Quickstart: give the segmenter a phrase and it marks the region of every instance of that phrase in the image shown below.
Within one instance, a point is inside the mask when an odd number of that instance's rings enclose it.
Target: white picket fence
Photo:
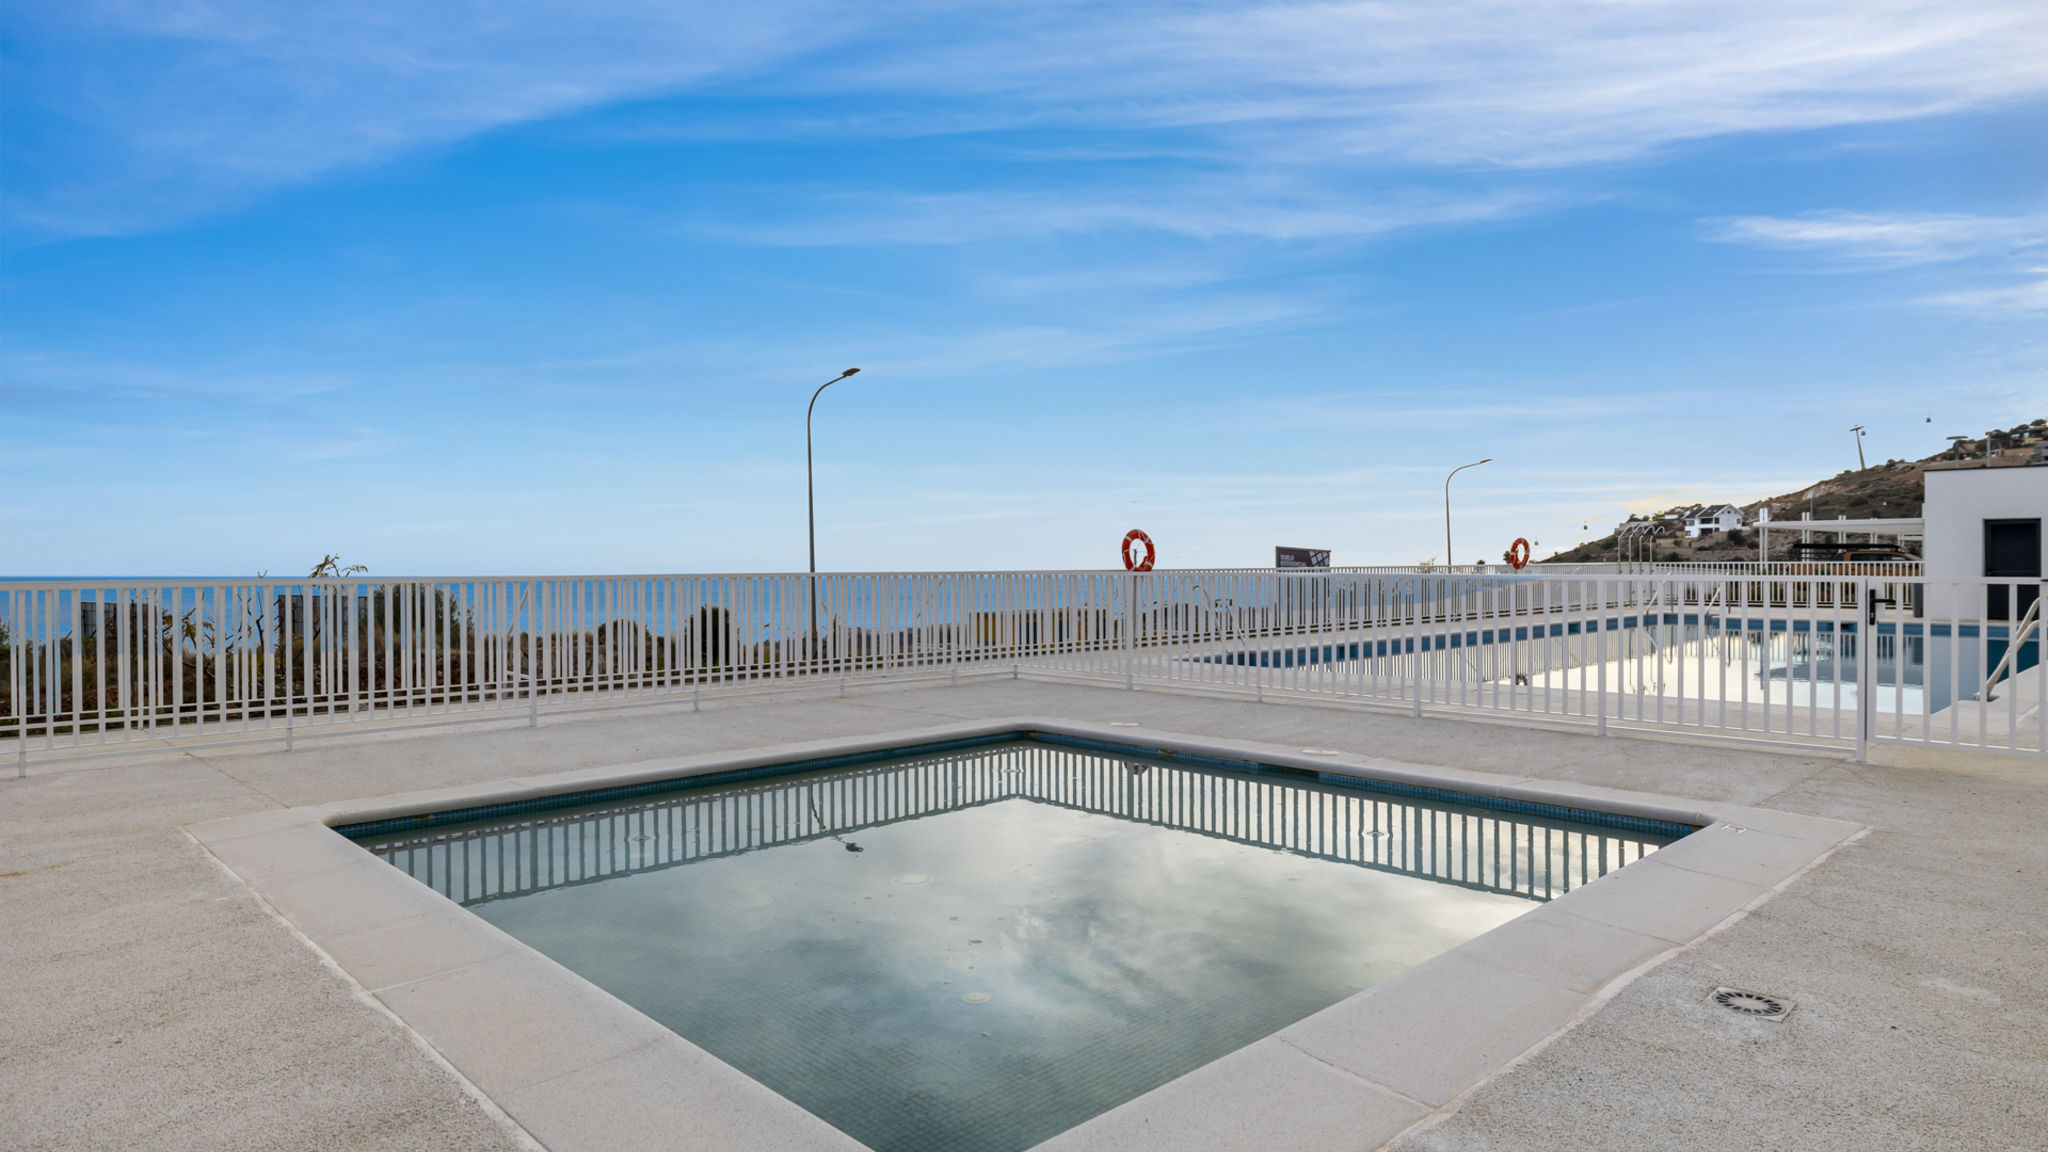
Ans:
[[[117,754],[145,741],[193,746],[296,738],[375,725],[440,724],[764,692],[839,690],[864,682],[1005,675],[1237,695],[1318,698],[1425,714],[1478,715],[1604,732],[1635,729],[1863,751],[1876,742],[2047,755],[2036,581],[1924,581],[1914,566],[1797,564],[1724,571],[1618,571],[1222,570],[249,580],[0,581],[1,745],[24,774],[31,759]]]

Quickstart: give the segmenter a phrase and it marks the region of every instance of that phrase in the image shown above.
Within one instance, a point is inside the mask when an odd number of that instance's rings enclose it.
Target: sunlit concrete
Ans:
[[[286,752],[179,752],[47,768],[0,786],[0,1146],[32,1148],[516,1148],[554,1137],[513,1128],[416,1037],[316,954],[182,830],[185,824],[434,788],[1018,714],[1123,722],[1222,739],[1341,749],[1415,763],[1539,778],[1586,789],[1623,788],[1842,819],[1871,827],[1773,899],[1634,980],[1580,1023],[1493,1079],[1440,1104],[1395,1145],[1404,1149],[1570,1147],[2026,1147],[2048,1124],[2048,905],[2041,763],[1980,755],[1923,754],[1897,766],[1404,717],[1345,709],[1022,682],[981,682],[950,689],[870,690],[847,697],[652,709],[603,717],[345,738]],[[1705,1001],[1722,984],[1787,996],[1799,1005],[1786,1023],[1747,1021]],[[1383,1098],[1343,1099],[1328,1100],[1330,1118],[1400,1113]],[[643,1139],[623,1116],[594,1116],[630,1148]],[[1260,1147],[1244,1130],[1208,1133],[1207,1147]],[[515,1068],[504,1083],[507,1097],[546,1089]]]

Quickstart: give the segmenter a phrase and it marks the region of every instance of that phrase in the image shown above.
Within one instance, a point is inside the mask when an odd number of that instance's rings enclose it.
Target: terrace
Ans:
[[[2038,636],[2026,623],[1932,617],[1917,572],[1594,572],[1512,579],[1500,573],[1067,573],[819,577],[815,640],[804,577],[17,584],[8,602],[13,778],[0,808],[0,938],[6,941],[8,1146],[586,1148],[701,1147],[845,1146],[778,1111],[777,1099],[558,967],[504,944],[387,866],[331,838],[320,819],[367,819],[1012,726],[1063,726],[1154,746],[1205,748],[1274,764],[1606,811],[1691,812],[1707,831],[1523,917],[1511,948],[1492,932],[1354,997],[1336,1024],[1321,1015],[1141,1096],[1047,1147],[1724,1147],[2023,1146],[2048,1123],[2048,1005],[2037,977],[2043,944]],[[1767,993],[1794,1005],[1784,1021],[1748,1019],[1710,1002],[1721,986]],[[519,971],[518,995],[489,995],[499,970]],[[1902,661],[1885,640],[1951,654]],[[437,972],[454,992],[423,1009]],[[1966,698],[2004,664],[1989,701]]]

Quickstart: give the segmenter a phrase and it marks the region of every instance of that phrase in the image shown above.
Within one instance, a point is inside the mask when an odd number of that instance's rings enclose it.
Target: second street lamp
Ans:
[[[809,553],[809,627],[812,655],[816,656],[817,640],[817,597],[815,581],[816,571],[814,477],[812,459],[812,415],[818,398],[827,387],[860,372],[859,367],[845,369],[840,375],[818,387],[811,398],[806,414],[807,525]]]
[[[1453,469],[1446,477],[1445,488],[1446,543],[1445,554],[1446,569],[1452,568],[1452,541],[1451,522],[1450,481],[1458,472],[1491,462],[1491,457]]]

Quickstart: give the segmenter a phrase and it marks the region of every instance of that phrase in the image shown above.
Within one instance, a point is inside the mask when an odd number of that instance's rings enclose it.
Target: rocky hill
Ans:
[[[2040,419],[1988,434],[1984,439],[1962,443],[1918,461],[1891,460],[1860,470],[1848,470],[1795,491],[1740,506],[1746,522],[1754,523],[1767,506],[1773,520],[1796,520],[1809,510],[1815,520],[1911,517],[1920,516],[1925,465],[1936,461],[1981,456],[1988,450],[2022,450],[2048,439],[2048,419]],[[1755,534],[1748,530],[1708,533],[1690,541],[1684,536],[1683,516],[1688,504],[1651,515],[1631,517],[1632,521],[1663,520],[1651,543],[1658,561],[1756,560]],[[1613,561],[1619,557],[1618,532],[1546,558],[1555,562]],[[1796,534],[1772,532],[1772,559],[1789,558]],[[1647,556],[1639,544],[1636,557]],[[1709,508],[1719,502],[1705,501]]]

